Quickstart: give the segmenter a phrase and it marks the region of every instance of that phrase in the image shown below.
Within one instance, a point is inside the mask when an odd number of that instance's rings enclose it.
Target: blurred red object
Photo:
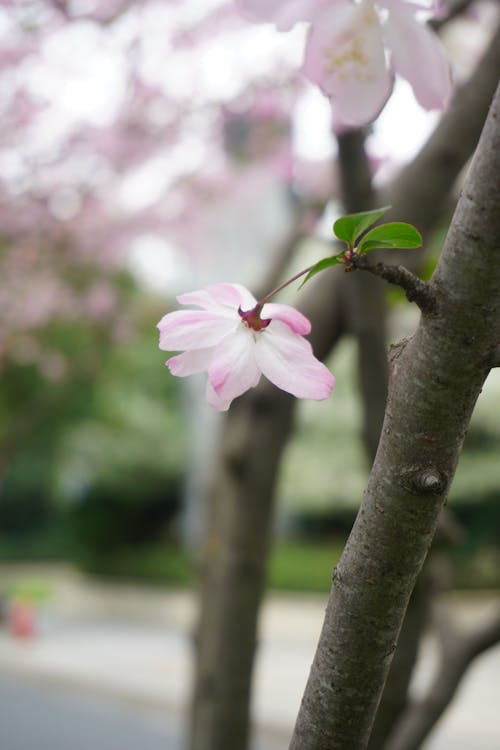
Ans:
[[[8,618],[9,630],[12,635],[19,638],[30,638],[36,636],[36,615],[35,608],[32,603],[17,601],[13,601],[8,608]]]

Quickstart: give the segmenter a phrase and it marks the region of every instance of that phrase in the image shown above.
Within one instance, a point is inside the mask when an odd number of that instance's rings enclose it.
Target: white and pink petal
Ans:
[[[245,311],[253,308],[258,302],[247,288],[240,284],[220,283],[221,284],[210,285],[205,288],[207,292],[216,303],[236,310],[240,307]]]
[[[238,315],[228,316],[215,312],[200,310],[188,310],[184,311],[176,311],[169,313],[162,318],[157,326],[160,332],[159,348],[168,351],[199,349],[217,345],[223,338],[236,329],[240,322]]]
[[[319,10],[332,0],[275,0],[272,2],[269,0],[237,0],[237,4],[244,15],[255,20],[273,22],[280,31],[286,31],[292,28],[297,22],[308,21],[313,21]]]
[[[311,327],[310,321],[301,313],[293,307],[288,305],[277,303],[266,303],[263,307],[261,315],[262,319],[274,319],[279,320],[284,323],[295,333],[304,335],[310,333]]]
[[[443,109],[449,101],[452,89],[449,65],[442,45],[438,37],[430,29],[415,18],[415,10],[399,2],[389,2],[390,11],[384,26],[384,39],[391,52],[391,65],[395,71],[409,82],[420,105],[427,109]]]
[[[211,386],[223,404],[227,404],[226,409],[234,398],[238,397],[250,388],[256,386],[260,378],[260,372],[255,359],[255,349],[254,334],[241,323],[238,329],[219,344],[214,351],[211,363],[208,369],[208,375]]]
[[[267,379],[283,390],[299,398],[322,400],[328,398],[334,385],[334,379],[328,368],[315,358],[309,342],[291,331],[288,326],[280,321],[275,320],[260,334],[255,346],[255,358],[258,366]]]
[[[358,4],[345,0],[337,0],[333,7],[323,14],[312,27],[307,43],[302,71],[311,81],[318,84],[334,105],[336,121],[345,125],[360,126],[373,120],[380,112],[392,91],[393,78],[387,66],[380,22],[372,3],[368,0]]]
[[[244,309],[249,309],[255,306],[257,302],[251,293],[243,286],[239,284],[220,283],[208,286],[200,290],[181,294],[177,296],[177,300],[180,304],[197,306],[208,311],[216,311],[226,314],[230,314],[232,310],[237,310],[240,306]]]
[[[216,393],[211,384],[209,379],[207,380],[205,392],[205,397],[208,403],[214,410],[219,411],[227,411],[231,403],[231,399],[227,399],[223,398]]]
[[[183,377],[202,372],[207,371],[213,357],[214,347],[191,350],[170,358],[165,363],[169,369],[172,375],[176,376]]]

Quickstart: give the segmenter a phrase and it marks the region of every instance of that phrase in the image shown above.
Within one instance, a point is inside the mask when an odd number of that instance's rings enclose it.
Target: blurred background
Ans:
[[[199,562],[206,527],[207,499],[217,465],[217,445],[225,423],[204,404],[202,379],[174,380],[164,366],[165,354],[157,349],[156,322],[176,305],[175,294],[218,281],[241,282],[255,291],[271,279],[284,279],[323,256],[333,220],[342,213],[341,183],[330,103],[298,74],[306,28],[279,34],[271,24],[252,24],[225,0],[166,0],[162,2],[6,0],[0,3],[0,690],[0,738],[7,749],[183,748],[193,676],[191,637],[196,620]],[[355,337],[346,334],[328,360],[338,383],[327,403],[300,403],[279,469],[258,654],[254,682],[255,747],[261,750],[286,748],[318,634],[332,572],[357,511],[370,466],[360,437],[362,416]],[[432,584],[460,630],[482,626],[496,611],[500,581],[500,373],[491,373],[476,410],[449,501],[453,516],[434,556]],[[469,669],[458,696],[425,746],[433,750],[500,747],[498,720],[500,651],[492,648]],[[439,114],[420,109],[408,85],[398,80],[388,105],[366,134],[365,149],[376,189],[383,192],[416,155],[439,122]],[[487,51],[499,14],[495,2],[470,2],[441,28],[457,87],[466,84]],[[419,316],[397,291],[387,290],[388,344],[413,331]],[[426,244],[421,273],[431,275],[460,187],[460,175]],[[438,661],[434,639],[426,631],[412,691],[424,695]],[[282,299],[296,305],[306,293],[288,289]]]

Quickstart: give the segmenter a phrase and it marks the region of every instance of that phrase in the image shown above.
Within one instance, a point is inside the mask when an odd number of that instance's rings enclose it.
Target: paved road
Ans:
[[[127,706],[102,698],[98,700],[86,695],[47,688],[14,678],[0,676],[0,747],[6,750],[172,750],[181,748],[181,729],[178,721],[165,721],[157,714],[130,710]]]
[[[0,675],[0,749],[5,750],[179,750],[183,747],[181,719],[177,716],[165,716],[158,711],[141,708],[102,696],[96,698],[85,693],[44,686],[38,682]],[[257,741],[255,750],[285,750],[287,742],[260,736]]]
[[[137,587],[116,586],[90,581],[71,570],[42,571],[37,568],[35,572],[24,569],[16,573],[24,577],[45,575],[54,588],[50,606],[40,612],[38,637],[31,639],[11,638],[6,629],[0,630],[0,750],[156,750],[182,750],[181,717],[188,702],[191,679],[191,634],[195,602],[191,592],[145,590]],[[324,614],[324,597],[271,597],[263,607],[255,674],[254,718],[265,733],[254,750],[286,750]],[[460,686],[457,696],[427,743],[426,750],[500,750],[500,726],[497,715],[500,704],[500,644],[476,660]],[[484,621],[497,609],[497,597],[459,596],[442,601],[452,612],[456,626],[467,628]],[[425,691],[436,665],[436,652],[431,641],[425,641],[414,687],[417,694]],[[1,570],[4,578],[17,572]]]

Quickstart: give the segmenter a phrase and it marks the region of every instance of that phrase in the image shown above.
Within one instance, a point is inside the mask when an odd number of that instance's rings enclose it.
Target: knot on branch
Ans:
[[[410,493],[418,495],[423,494],[437,496],[445,492],[447,485],[447,479],[445,475],[435,467],[430,467],[423,470],[411,470],[404,475],[402,484]]]

